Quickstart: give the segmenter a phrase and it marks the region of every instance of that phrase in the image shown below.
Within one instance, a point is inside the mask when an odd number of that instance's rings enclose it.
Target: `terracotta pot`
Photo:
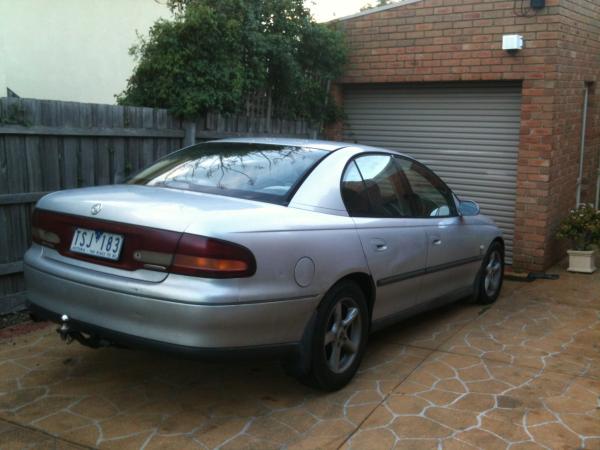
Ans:
[[[593,251],[585,251],[567,250],[569,257],[569,266],[567,270],[571,272],[589,273],[593,273],[596,269],[595,262],[595,258],[596,252],[592,250]]]

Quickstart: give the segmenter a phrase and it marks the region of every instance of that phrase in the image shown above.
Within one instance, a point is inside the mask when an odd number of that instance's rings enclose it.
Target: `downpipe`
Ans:
[[[576,206],[579,206],[581,203],[581,195],[583,179],[584,162],[586,139],[588,107],[589,95],[589,91],[590,87],[586,83],[584,93],[584,100],[582,118],[582,123],[580,141],[580,148],[579,171],[577,180],[576,197]]]
[[[597,174],[596,195],[595,202],[595,206],[596,210],[600,209],[600,149],[599,152],[599,156],[598,154],[599,164]]]

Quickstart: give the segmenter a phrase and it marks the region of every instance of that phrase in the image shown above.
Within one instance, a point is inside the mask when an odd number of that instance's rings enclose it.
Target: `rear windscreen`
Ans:
[[[151,186],[157,186],[210,193],[283,204],[289,202],[289,197],[303,180],[305,176],[327,153],[326,151],[302,147],[239,143],[208,143],[186,148],[168,155],[133,177],[128,183]]]

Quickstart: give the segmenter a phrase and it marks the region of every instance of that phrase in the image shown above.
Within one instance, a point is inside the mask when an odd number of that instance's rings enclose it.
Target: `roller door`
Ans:
[[[516,175],[520,125],[521,89],[520,84],[476,84],[370,85],[346,87],[344,91],[344,109],[346,116],[344,130],[344,140],[352,142],[393,149],[414,157],[432,168],[459,196],[474,200],[480,204],[483,213],[491,216],[503,231],[507,246],[507,262],[511,262],[514,231],[516,188]]]

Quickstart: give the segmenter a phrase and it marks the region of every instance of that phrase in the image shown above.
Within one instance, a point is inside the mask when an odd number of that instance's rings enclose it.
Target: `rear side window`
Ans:
[[[132,178],[128,183],[152,186],[158,186],[216,194],[282,204],[286,204],[290,196],[308,173],[328,152],[317,149],[301,147],[239,143],[207,143],[184,149],[168,155]]]
[[[354,160],[348,166],[342,180],[342,195],[346,208],[351,215],[357,217],[366,217],[371,216],[371,208],[368,194],[361,176]]]

